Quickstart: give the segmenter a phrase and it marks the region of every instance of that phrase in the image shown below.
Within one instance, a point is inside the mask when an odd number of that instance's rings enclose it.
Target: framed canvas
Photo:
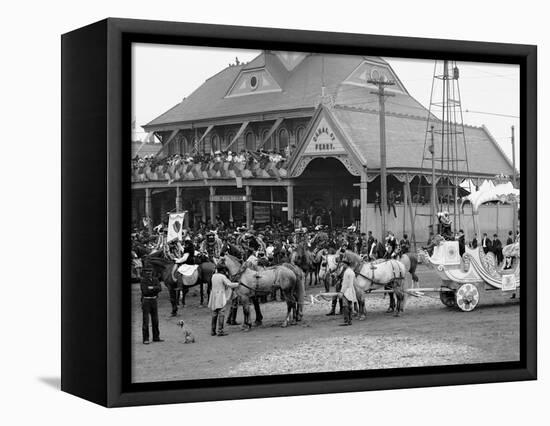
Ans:
[[[62,35],[62,390],[108,407],[451,385],[536,379],[536,183],[537,46],[134,20],[110,18]],[[520,248],[525,266],[520,271]]]

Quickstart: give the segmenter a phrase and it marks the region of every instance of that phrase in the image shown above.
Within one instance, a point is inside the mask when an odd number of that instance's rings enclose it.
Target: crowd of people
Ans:
[[[203,224],[195,231],[185,230],[181,242],[177,239],[167,243],[167,223],[162,224],[150,230],[146,227],[135,229],[132,235],[132,251],[133,261],[139,264],[139,259],[147,256],[150,260],[156,257],[167,259],[177,265],[191,265],[208,260],[217,265],[210,293],[209,306],[213,312],[211,329],[212,335],[226,336],[223,326],[225,315],[224,307],[232,290],[237,284],[230,281],[227,270],[216,261],[227,252],[244,261],[253,255],[258,259],[258,266],[270,266],[290,261],[290,255],[299,245],[314,253],[324,248],[329,253],[335,253],[340,249],[350,250],[362,256],[365,260],[392,259],[411,251],[411,242],[406,232],[399,239],[391,230],[377,239],[370,230],[366,233],[360,232],[355,226],[343,227],[331,227],[320,225],[296,228],[292,223],[267,225],[258,229],[227,225],[219,218],[216,227]],[[493,252],[499,266],[504,258],[502,253],[503,245],[495,233],[491,240],[485,232],[479,240],[475,234],[467,243],[463,229],[454,235],[450,230],[450,220],[442,213],[437,233],[431,232],[428,242],[424,247],[431,255],[435,246],[443,239],[458,241],[460,256],[464,254],[466,245],[472,248],[480,247],[486,253]],[[143,339],[145,344],[149,342],[148,320],[150,315],[153,325],[153,341],[160,341],[156,300],[160,287],[157,280],[151,276],[150,271],[146,271],[141,278],[143,302]],[[511,244],[519,240],[519,231],[516,236],[510,230],[505,245]],[[234,315],[229,314],[227,324],[236,324]],[[345,323],[352,324],[347,309],[340,310],[346,312]],[[346,281],[342,273],[340,289]],[[505,270],[512,265],[504,265]]]
[[[275,151],[261,150],[255,151],[243,150],[236,152],[229,151],[217,151],[209,153],[183,154],[174,154],[166,156],[148,155],[143,157],[136,155],[132,160],[131,166],[134,179],[141,180],[156,180],[161,179],[174,180],[176,171],[180,174],[177,178],[185,178],[185,173],[190,173],[190,178],[199,178],[204,177],[192,173],[208,171],[219,172],[230,170],[273,169],[284,169],[289,154],[288,150]]]

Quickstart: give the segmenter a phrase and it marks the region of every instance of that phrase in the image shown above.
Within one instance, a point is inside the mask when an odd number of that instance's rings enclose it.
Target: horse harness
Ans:
[[[369,277],[361,273],[361,270],[363,265],[361,262],[354,271],[356,276],[360,276],[366,279],[375,285],[385,286],[390,283],[385,283],[377,282],[374,277],[376,268],[370,268],[372,272],[372,277]],[[393,274],[393,278],[392,282],[399,280],[404,278],[399,270],[399,268],[393,259],[390,259],[380,263],[390,262],[392,269]]]
[[[268,294],[272,291],[271,290],[267,291],[259,289],[260,285],[260,280],[262,276],[260,273],[261,272],[268,270],[268,268],[264,268],[263,270],[259,271],[254,271],[256,272],[255,277],[255,283],[253,287],[250,286],[245,284],[240,281],[240,274],[241,276],[243,271],[239,271],[239,273],[235,275],[235,277],[239,276],[239,285],[240,285],[246,288],[255,293],[264,293]],[[278,287],[278,278],[279,272],[276,271],[276,276],[273,285],[270,287],[274,288]]]

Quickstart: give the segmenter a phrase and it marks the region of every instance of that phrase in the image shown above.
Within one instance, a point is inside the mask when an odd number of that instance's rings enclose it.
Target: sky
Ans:
[[[257,56],[260,52],[256,50],[250,50],[146,44],[134,44],[132,55],[133,116],[135,120],[137,132],[142,132],[142,126],[177,104],[184,98],[188,96],[206,80],[223,69],[237,58],[242,62],[248,62]],[[457,62],[460,72],[460,87],[464,124],[479,126],[485,125],[509,159],[512,160],[511,135],[511,126],[515,126],[516,166],[519,170],[519,100],[520,96],[519,79],[519,65],[510,65],[466,62]],[[417,60],[383,57],[393,69],[410,94],[424,106],[429,108],[434,68],[434,60]],[[436,89],[435,96],[440,94]]]

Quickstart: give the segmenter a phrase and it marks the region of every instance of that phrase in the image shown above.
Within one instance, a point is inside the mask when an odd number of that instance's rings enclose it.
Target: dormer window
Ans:
[[[235,80],[232,86],[225,97],[231,97],[273,92],[279,92],[282,90],[275,80],[265,68],[259,68],[257,69],[241,71]]]
[[[370,62],[368,61],[364,61],[346,78],[343,84],[347,84],[365,87],[375,87],[368,81],[370,80],[392,81],[396,84],[386,89],[386,90],[406,93],[406,91],[402,85],[398,80],[389,66]]]

